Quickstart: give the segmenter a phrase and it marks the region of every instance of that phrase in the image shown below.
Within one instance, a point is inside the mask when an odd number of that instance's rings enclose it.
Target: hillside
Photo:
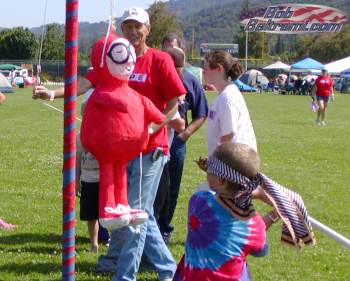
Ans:
[[[168,2],[168,7],[169,11],[174,12],[176,12],[179,18],[185,18],[185,17],[190,15],[195,14],[203,10],[210,8],[214,8],[218,6],[222,6],[233,2],[238,2],[241,0],[171,0],[169,1]]]
[[[107,22],[92,23],[86,22],[80,22],[79,25],[79,51],[85,53],[83,52],[88,52],[89,54],[92,45],[95,40],[105,34],[108,25]],[[38,37],[36,38],[40,38],[42,31],[42,26],[38,27],[35,27],[31,29],[30,30]],[[61,25],[62,30],[64,29],[64,25]]]
[[[168,3],[168,10],[176,13],[184,32],[185,38],[188,44],[192,44],[192,35],[194,30],[195,45],[198,49],[199,44],[203,42],[229,43],[233,41],[233,37],[239,29],[239,15],[245,0],[170,0]],[[94,41],[105,33],[107,28],[107,22],[92,23],[84,22],[79,23],[79,51],[88,53]],[[326,5],[336,7],[341,10],[350,15],[350,0],[336,0],[332,1],[322,0],[309,0],[308,3],[313,4]],[[278,0],[250,0],[251,9],[268,6],[272,4],[282,3]],[[39,36],[41,33],[41,27],[30,29]],[[305,0],[289,0],[288,3],[305,3]],[[289,37],[282,37],[287,45]],[[119,26],[118,19],[117,26]]]
[[[202,42],[208,42],[227,43],[232,42],[232,38],[239,28],[239,16],[244,0],[221,0],[217,1],[213,0],[202,1],[198,0],[181,0],[177,1],[169,1],[169,10],[177,13],[183,28],[185,36],[186,42],[192,42],[192,32],[194,29],[195,35],[195,45],[198,46]],[[333,1],[321,0],[309,0],[308,3],[311,4],[325,5],[335,7],[343,11],[348,15],[350,15],[350,0],[337,0]],[[263,1],[255,0],[250,0],[251,8],[265,7],[271,5],[281,3],[280,0]],[[305,3],[305,0],[289,0],[288,3]],[[188,8],[186,10],[186,4]]]

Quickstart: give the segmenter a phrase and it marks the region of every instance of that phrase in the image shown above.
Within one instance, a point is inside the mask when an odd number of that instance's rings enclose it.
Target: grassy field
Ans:
[[[61,280],[60,265],[61,260],[60,247],[61,219],[62,121],[62,114],[44,105],[42,101],[31,100],[30,88],[7,95],[8,101],[0,107],[0,217],[19,226],[15,230],[9,231],[0,230],[0,281],[22,281]],[[279,182],[291,187],[302,195],[311,215],[350,238],[350,198],[349,194],[350,156],[350,124],[349,119],[350,95],[337,95],[335,102],[330,105],[327,126],[319,127],[314,124],[315,117],[309,108],[309,98],[301,96],[283,96],[268,94],[245,94],[257,137],[259,150],[263,162],[262,171]],[[317,243],[315,247],[305,248],[299,253],[279,242],[280,227],[275,225],[269,230],[270,254],[264,258],[248,258],[254,280],[271,281],[297,281],[350,280],[350,251],[316,231]],[[179,204],[175,216],[174,222],[176,229],[170,248],[176,260],[179,260],[183,252],[183,244],[186,234],[186,219],[188,199],[197,184],[204,181],[205,175],[195,167],[193,160],[205,154],[204,130],[202,129],[188,142],[187,155]],[[111,280],[111,275],[98,276],[95,272],[95,265],[98,255],[90,253],[86,224],[77,222],[77,280]],[[155,281],[158,277],[152,273],[144,272],[139,274],[139,280]],[[257,203],[257,209],[263,212],[267,210],[262,204]],[[53,105],[62,109],[62,101],[55,101]],[[209,93],[207,98],[211,101],[214,95]],[[106,248],[101,248],[100,253],[104,252]]]

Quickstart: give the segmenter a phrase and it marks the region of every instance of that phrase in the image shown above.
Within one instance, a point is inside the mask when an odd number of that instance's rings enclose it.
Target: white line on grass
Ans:
[[[61,110],[45,102],[42,103],[49,107],[57,111],[62,113],[63,115],[64,113],[65,112]],[[82,120],[79,118],[77,117],[75,118],[81,122]]]

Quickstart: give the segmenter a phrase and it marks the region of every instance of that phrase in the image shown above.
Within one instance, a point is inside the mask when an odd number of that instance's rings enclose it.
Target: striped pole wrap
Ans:
[[[208,158],[207,167],[207,172],[229,181],[241,185],[245,190],[237,195],[240,198],[235,198],[235,203],[237,207],[243,209],[249,207],[251,203],[253,190],[260,184],[277,211],[283,221],[282,230],[282,235],[281,240],[286,243],[293,245],[298,249],[300,248],[302,240],[306,245],[315,243],[315,239],[304,203],[300,195],[286,188],[275,182],[260,172],[255,179],[251,180],[213,156]]]
[[[75,280],[75,227],[76,223],[75,216],[75,167],[76,145],[76,132],[75,128],[76,110],[77,78],[78,35],[78,0],[66,0],[66,20],[65,43],[65,58],[64,77],[65,81],[64,90],[64,123],[63,172],[63,223],[62,246],[62,281],[71,281]]]

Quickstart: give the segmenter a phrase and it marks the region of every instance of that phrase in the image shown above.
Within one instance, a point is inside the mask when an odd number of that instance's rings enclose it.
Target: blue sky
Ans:
[[[0,27],[7,27],[9,28],[17,26],[30,27],[42,26],[44,19],[45,0],[1,0],[1,6]],[[110,0],[79,0],[79,21],[97,22],[109,19]],[[60,23],[64,23],[65,19],[65,0],[48,0],[47,9],[46,23],[50,23],[55,22]],[[116,0],[115,14],[120,17],[125,9],[131,6],[139,6],[147,9],[155,0]]]

